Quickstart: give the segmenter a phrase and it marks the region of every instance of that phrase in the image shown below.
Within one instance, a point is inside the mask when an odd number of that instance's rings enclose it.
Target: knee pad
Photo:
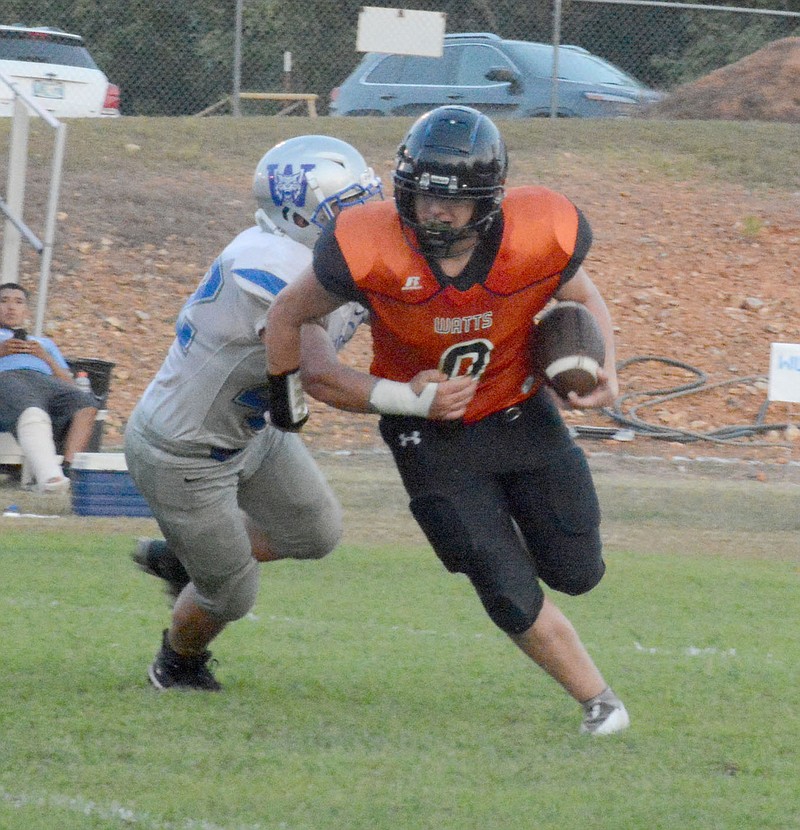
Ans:
[[[477,539],[464,524],[457,509],[447,497],[439,494],[425,494],[412,500],[410,507],[413,514],[434,550],[449,572],[461,572],[469,578],[491,620],[507,634],[519,634],[530,628],[540,611],[545,598],[530,558],[521,548],[513,532],[509,533],[507,550],[503,550],[503,544],[487,537]]]
[[[245,616],[252,608],[257,598],[259,583],[259,565],[252,558],[246,565],[223,582],[212,586],[194,584],[197,595],[197,604],[205,611],[217,619],[226,622],[232,622]]]
[[[289,558],[305,560],[321,559],[333,551],[340,542],[343,530],[340,512],[338,517],[332,515],[322,523],[313,537],[307,537],[303,540],[302,545],[291,554]]]
[[[588,463],[581,449],[574,446],[555,457],[551,466],[540,469],[522,470],[510,478],[506,490],[513,514],[528,547],[534,557],[539,577],[544,583],[555,590],[571,595],[584,594],[599,584],[605,570],[600,533],[600,508]]]
[[[289,524],[281,524],[280,529],[272,528],[276,538],[270,538],[265,528],[269,526],[267,517],[247,515],[253,526],[269,540],[267,547],[282,558],[301,560],[315,560],[323,558],[334,550],[340,542],[343,531],[343,523],[342,508],[332,492],[325,500],[316,501],[298,509],[292,516]]]
[[[544,581],[553,589],[572,596],[577,596],[588,592],[598,585],[605,572],[606,567],[601,555],[599,542],[595,545],[589,542],[585,543],[597,551],[590,556],[587,556],[579,568],[566,569]],[[576,539],[573,544],[577,546],[582,542]]]
[[[525,598],[525,606],[520,605],[520,598],[512,598],[492,589],[486,590],[473,582],[479,597],[488,615],[495,625],[507,634],[512,635],[522,634],[533,625],[541,610],[544,599],[544,595],[538,583],[534,584],[533,596]]]

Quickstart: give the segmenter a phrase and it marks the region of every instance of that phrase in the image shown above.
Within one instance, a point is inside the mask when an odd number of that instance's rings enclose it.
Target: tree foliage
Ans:
[[[95,59],[113,82],[121,86],[123,113],[146,115],[179,115],[196,113],[231,93],[233,84],[236,0],[66,0],[4,0],[4,22],[54,26],[83,35]],[[766,42],[800,32],[800,22],[794,18],[602,4],[563,0],[560,42],[577,44],[605,57],[646,82],[663,87],[690,80],[756,50]],[[324,113],[328,93],[350,73],[362,56],[356,51],[356,30],[362,0],[243,0],[241,86],[243,90],[279,90],[290,81],[294,91],[317,92]],[[445,12],[448,32],[491,31],[509,39],[549,41],[553,38],[553,13],[551,0],[415,0],[414,9]],[[750,0],[741,7],[797,11],[797,0]],[[283,73],[283,55],[292,53],[292,76]],[[706,4],[731,6],[731,0],[705,0]]]

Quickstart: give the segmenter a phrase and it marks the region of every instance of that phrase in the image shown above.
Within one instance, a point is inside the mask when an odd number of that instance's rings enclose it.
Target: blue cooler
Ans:
[[[77,453],[72,463],[70,474],[73,512],[79,515],[92,516],[114,516],[151,517],[152,514],[145,500],[137,489],[127,469],[124,453]]]

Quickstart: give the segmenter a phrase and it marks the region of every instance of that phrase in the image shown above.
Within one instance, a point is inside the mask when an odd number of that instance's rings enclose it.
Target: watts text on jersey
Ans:
[[[487,329],[491,327],[493,322],[492,312],[488,311],[480,314],[454,318],[438,317],[434,318],[434,332],[441,335],[469,333]]]

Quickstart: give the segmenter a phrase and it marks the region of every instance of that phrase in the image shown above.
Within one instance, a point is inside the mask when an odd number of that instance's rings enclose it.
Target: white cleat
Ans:
[[[608,697],[606,693],[584,704],[585,714],[580,729],[580,734],[589,735],[608,735],[623,731],[629,727],[630,719],[624,704],[611,693]]]

